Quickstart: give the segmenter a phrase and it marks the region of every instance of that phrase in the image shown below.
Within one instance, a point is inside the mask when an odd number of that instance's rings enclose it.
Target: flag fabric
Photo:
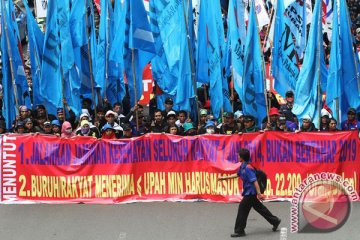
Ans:
[[[143,69],[150,61],[154,56],[155,51],[154,40],[150,28],[148,17],[142,0],[131,0],[129,3],[126,19],[125,55],[124,56],[126,76],[127,76],[130,96],[130,105],[134,106],[142,96],[142,91],[143,87],[142,78]]]
[[[57,6],[58,2],[55,0],[49,0],[48,3],[46,24],[46,28],[43,51],[43,59],[41,71],[42,73],[42,78],[40,86],[40,92],[46,101],[45,104],[47,109],[49,113],[54,114],[56,113],[56,109],[62,106],[62,82],[60,42],[58,20],[58,15]]]
[[[299,69],[297,65],[297,60],[295,48],[295,45],[293,41],[293,35],[291,31],[290,27],[284,15],[285,11],[284,6],[282,1],[277,1],[274,34],[273,46],[272,55],[273,55],[271,64],[272,74],[275,79],[275,89],[281,96],[285,97],[286,92],[290,90],[294,91],[299,73]]]
[[[244,99],[243,104],[243,111],[247,114],[249,114],[257,118],[259,125],[267,113],[266,107],[265,92],[265,75],[263,65],[263,61],[262,50],[260,44],[260,38],[258,32],[257,21],[255,13],[255,4],[252,2],[250,10],[248,28],[246,41],[244,66],[243,83],[242,95],[241,99]]]
[[[111,40],[111,32],[110,23],[112,14],[110,10],[109,0],[100,0],[101,8],[100,20],[99,29],[97,47],[96,54],[97,52],[97,58],[96,65],[97,67],[95,80],[96,82],[96,87],[100,90],[100,94],[103,98],[105,95],[105,91],[107,87],[109,80],[109,73],[108,68],[109,70],[108,52],[111,45],[110,38]]]
[[[3,12],[1,15],[1,21],[3,24],[1,24],[1,32],[2,32],[1,36],[2,62],[2,71],[3,77],[2,81],[3,97],[3,104],[2,108],[3,108],[2,114],[6,120],[6,129],[12,129],[12,123],[16,118],[15,98],[11,72],[10,65],[10,61],[8,52],[8,48],[5,30],[5,14]],[[3,1],[0,1],[2,11],[7,11],[5,7],[6,6],[2,6]]]
[[[200,4],[200,11],[198,33],[199,38],[198,45],[197,59],[199,62],[201,58],[203,62],[208,62],[207,67],[209,68],[204,70],[204,74],[205,82],[209,82],[210,86],[209,95],[210,95],[211,107],[213,114],[216,118],[220,116],[220,112],[222,108],[226,111],[232,111],[229,99],[229,94],[227,81],[224,76],[223,69],[225,62],[224,55],[225,57],[225,42],[223,25],[220,6],[220,1],[211,1],[209,2]],[[206,80],[205,72],[207,72],[207,76],[208,80]],[[199,40],[203,38],[206,42]],[[201,44],[205,44],[205,46],[201,46]]]
[[[338,12],[336,9],[333,16],[332,30],[331,49],[330,56],[329,71],[326,89],[326,103],[332,111],[334,115],[338,120],[340,126],[340,120],[337,115],[338,113],[336,107],[336,100],[340,101],[341,92],[343,88],[341,84],[342,78],[342,70],[343,66],[341,56],[340,38],[339,31],[339,17]],[[334,3],[334,8],[337,9],[337,5],[337,0]]]
[[[246,31],[244,16],[245,8],[243,1],[239,0],[230,0],[229,4],[228,15],[228,32],[229,32],[227,40],[229,43],[230,41],[232,70],[233,75],[234,87],[239,96],[242,96],[241,92],[242,90],[242,84],[243,68],[245,51]]]
[[[106,88],[106,95],[111,103],[121,102],[126,94],[124,79],[124,55],[125,33],[125,23],[128,1],[119,0],[115,0],[114,5],[113,16],[111,18],[111,26],[107,27],[110,32],[109,36],[110,47],[108,55],[108,62],[109,66],[108,71],[109,77],[108,84]],[[110,5],[109,10],[110,14],[112,8]]]
[[[28,5],[26,0],[23,0],[24,5],[26,10],[27,24],[28,36],[29,50],[31,69],[32,81],[33,103],[32,101],[34,107],[38,104],[44,104],[44,99],[40,92],[40,82],[42,78],[41,73],[42,55],[42,50],[44,43],[44,34],[40,29]]]
[[[171,0],[166,2],[162,1],[150,1],[150,21],[155,43],[156,56],[152,61],[152,69],[154,78],[157,84],[165,94],[163,96],[174,96],[174,109],[190,111],[192,107],[191,98],[195,97],[192,79],[192,66],[190,60],[190,55],[194,55],[194,26],[192,1],[182,1]]]
[[[54,0],[50,0],[48,3],[45,38],[44,40],[42,69],[42,78],[40,86],[40,94],[44,97],[46,106],[50,114],[55,114],[57,109],[58,108],[63,106],[62,100],[65,98],[68,104],[75,114],[77,115],[81,109],[79,92],[80,84],[79,76],[75,67],[73,47],[71,37],[69,25],[69,18],[70,10],[68,1],[58,2]]]
[[[311,0],[298,1],[290,0],[292,1],[284,1],[285,15],[288,21],[287,21],[295,40],[295,48],[300,59],[302,59],[304,51],[306,47],[307,32],[306,28],[307,24],[311,23],[312,13]]]
[[[91,96],[92,90],[92,85],[95,89],[96,85],[96,81],[95,77],[97,68],[96,67],[96,46],[97,48],[96,38],[94,18],[94,13],[93,6],[90,0],[85,0],[85,5],[83,0],[74,0],[71,7],[70,16],[70,24],[71,26],[70,31],[73,44],[73,48],[75,60],[75,64],[79,74],[81,84],[80,89],[80,94],[83,96]],[[92,72],[90,69],[90,55],[91,56]],[[91,81],[91,75],[92,79],[93,83]]]
[[[193,46],[195,45],[194,36],[193,22],[192,9],[192,0],[188,1],[189,5],[183,4],[179,6],[179,26],[178,30],[180,45],[179,72],[178,77],[176,94],[175,103],[179,108],[180,110],[184,110],[190,112],[192,108],[191,104],[191,100],[195,97],[194,89],[192,77],[192,64],[190,61],[190,54],[193,54]]]
[[[174,1],[163,1],[158,0],[154,1],[150,1],[149,12],[151,29],[153,34],[156,54],[152,61],[152,71],[154,79],[159,87],[163,92],[172,96],[176,95],[177,84],[173,84],[178,81],[178,67],[180,52],[179,47],[178,34],[177,30],[179,22],[179,5],[182,3],[178,1],[174,5]],[[173,8],[174,14],[170,15],[167,12]]]
[[[337,112],[333,103],[335,99],[339,99],[340,115],[339,123],[347,118],[347,111],[350,107],[354,108],[358,111],[360,109],[359,86],[359,64],[356,52],[353,47],[353,37],[351,33],[350,24],[350,18],[348,12],[348,8],[345,2],[340,1],[339,23],[337,17],[337,10],[334,11],[333,21],[332,38],[329,73],[326,91],[327,89],[326,103],[332,107],[332,112]],[[337,1],[334,4],[334,9],[337,9]]]
[[[312,21],[309,33],[308,43],[306,49],[303,63],[295,89],[295,100],[292,112],[297,116],[299,120],[302,120],[303,116],[308,115],[312,118],[312,120],[317,128],[319,125],[319,113],[321,106],[319,106],[319,99],[321,96],[322,92],[318,93],[318,84],[325,81],[327,77],[326,72],[320,73],[325,70],[322,65],[325,65],[324,58],[322,27],[321,12],[321,0],[317,0],[315,4]]]
[[[14,20],[14,16],[15,16],[13,3],[10,0],[8,6],[1,6],[2,12],[2,22],[1,47],[2,51],[3,73],[4,107],[4,111],[3,114],[7,121],[7,128],[11,128],[11,123],[15,118],[17,109],[15,109],[16,104],[15,98],[17,98],[18,105],[25,105],[30,108],[31,104],[27,81],[25,74],[23,62],[18,46],[17,25],[16,20]],[[14,92],[14,85],[16,85],[16,93]]]
[[[57,5],[59,30],[60,34],[60,40],[61,64],[63,73],[64,83],[63,89],[64,87],[65,98],[67,101],[67,103],[75,114],[77,117],[81,111],[80,94],[80,80],[78,72],[75,65],[75,58],[71,36],[70,29],[69,21],[70,17],[70,8],[69,1],[64,1],[62,2],[58,2]]]

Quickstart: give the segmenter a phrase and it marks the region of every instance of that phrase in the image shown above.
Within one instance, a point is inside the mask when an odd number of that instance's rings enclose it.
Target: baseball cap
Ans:
[[[45,121],[44,124],[44,126],[48,126],[47,127],[51,126],[51,122],[49,121]]]
[[[357,28],[356,30],[356,34],[359,34],[360,32],[360,28]]]
[[[191,129],[194,129],[195,128],[193,124],[189,122],[186,122],[186,124],[185,122],[183,126],[184,130],[185,133]]]
[[[307,114],[303,116],[302,120],[305,121],[311,122],[312,119],[311,119],[310,115]]]
[[[237,119],[244,115],[245,114],[241,111],[236,111],[234,114],[235,118]]]
[[[326,117],[331,118],[331,114],[330,114],[328,110],[327,112],[327,110],[323,108],[321,111],[321,117]]]
[[[20,106],[19,109],[21,111],[28,111],[28,108],[24,105],[22,106]]]
[[[205,109],[201,109],[200,111],[200,115],[207,115],[207,110]]]
[[[171,98],[166,98],[165,103],[165,104],[169,104],[173,105],[173,99]]]
[[[247,115],[245,116],[244,117],[244,122],[248,122],[255,121],[255,118],[251,115]]]
[[[59,120],[53,120],[51,123],[51,125],[55,125],[60,127],[61,125]]]
[[[280,115],[278,109],[274,107],[272,108],[271,108],[269,112],[269,116],[278,115]]]
[[[349,114],[351,112],[355,114],[356,114],[356,110],[353,108],[349,108],[347,112]]]
[[[291,91],[287,91],[286,93],[286,97],[294,97],[294,92],[290,90]]]
[[[108,110],[105,115],[106,118],[107,116],[112,115],[116,118],[117,117],[117,113],[113,112],[115,111],[109,110]]]
[[[205,128],[211,127],[215,127],[215,123],[212,121],[207,121],[206,126],[205,124]]]
[[[111,125],[107,123],[107,124],[104,125],[101,130],[102,130],[102,132],[106,131],[106,130],[110,129],[114,130]]]
[[[176,115],[175,111],[170,111],[167,113],[167,117],[173,116],[177,116]]]
[[[133,130],[132,129],[132,128],[130,124],[126,123],[122,125],[123,131]]]

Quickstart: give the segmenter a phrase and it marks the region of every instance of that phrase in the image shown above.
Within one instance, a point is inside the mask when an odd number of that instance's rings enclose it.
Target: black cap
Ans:
[[[245,115],[244,118],[244,122],[256,121],[255,120],[255,118],[251,115]]]
[[[287,91],[286,93],[286,97],[294,97],[294,92],[290,90],[291,91]]]
[[[165,104],[169,104],[173,105],[173,99],[171,98],[166,98],[165,103]]]
[[[355,114],[356,114],[356,110],[353,108],[349,108],[347,112],[347,113],[351,112]]]
[[[126,123],[122,125],[122,127],[124,131],[131,130],[132,130],[132,128],[130,124]]]

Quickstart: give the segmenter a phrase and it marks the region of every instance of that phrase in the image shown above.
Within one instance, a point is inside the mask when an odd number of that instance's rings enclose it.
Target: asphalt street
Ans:
[[[88,205],[84,204],[50,205],[43,204],[27,205],[0,205],[0,240],[50,240],[54,239],[59,240],[116,240],[129,239],[172,240],[215,240],[230,239],[237,211],[238,204],[233,203],[183,202],[154,202],[150,203],[140,203],[109,205]],[[360,233],[360,202],[353,203],[350,217],[343,227],[334,232],[325,234],[310,234],[290,233],[290,202],[271,202],[265,204],[273,213],[282,219],[281,227],[288,227],[287,239],[309,239],[346,240],[359,239]],[[272,232],[271,227],[259,214],[251,210],[246,230],[247,235],[244,239],[263,239],[280,240],[280,232]]]

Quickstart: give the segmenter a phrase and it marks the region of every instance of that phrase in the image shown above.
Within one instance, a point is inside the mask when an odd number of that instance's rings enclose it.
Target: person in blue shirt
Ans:
[[[342,122],[341,125],[341,129],[344,130],[356,130],[356,129],[360,131],[360,123],[356,118],[356,110],[354,108],[350,108],[347,112],[348,119]]]
[[[241,237],[245,236],[245,229],[249,213],[252,207],[262,216],[273,226],[272,230],[276,232],[281,221],[282,220],[275,216],[264,206],[260,200],[262,200],[265,198],[263,194],[261,194],[259,185],[256,178],[255,169],[249,164],[250,158],[250,153],[247,148],[240,149],[238,154],[241,165],[237,173],[232,175],[228,176],[219,177],[218,180],[223,180],[235,178],[240,177],[243,183],[243,190],[242,195],[243,197],[239,205],[238,212],[235,224],[234,232],[230,237]]]

